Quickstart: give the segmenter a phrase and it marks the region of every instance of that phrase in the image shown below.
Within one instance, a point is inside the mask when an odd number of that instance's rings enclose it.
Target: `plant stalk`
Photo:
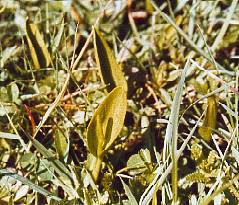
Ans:
[[[100,157],[98,157],[96,161],[96,162],[95,166],[92,172],[92,177],[95,183],[97,183],[98,182],[99,174],[101,170],[102,162],[102,158]]]

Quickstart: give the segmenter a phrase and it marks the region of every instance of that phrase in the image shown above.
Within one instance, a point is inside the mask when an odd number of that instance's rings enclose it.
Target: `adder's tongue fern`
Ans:
[[[94,27],[94,45],[95,55],[96,61],[100,71],[102,81],[104,82],[109,93],[103,102],[99,106],[95,112],[88,126],[87,131],[87,143],[89,151],[96,157],[96,164],[92,171],[92,175],[95,181],[97,182],[100,171],[103,158],[104,155],[118,136],[123,126],[126,112],[127,104],[127,92],[128,86],[121,67],[117,62],[111,50],[106,41],[100,32]]]

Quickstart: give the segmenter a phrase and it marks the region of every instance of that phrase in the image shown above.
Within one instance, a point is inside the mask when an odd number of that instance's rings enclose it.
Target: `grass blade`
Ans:
[[[213,60],[208,53],[207,53],[197,46],[187,35],[184,31],[180,28],[179,27],[167,14],[161,11],[153,1],[151,1],[155,8],[160,14],[164,19],[165,20],[176,29],[176,30],[186,41],[192,48],[194,50],[201,55],[206,59],[212,63],[212,64],[216,63],[216,66],[221,69],[224,70],[226,70],[223,66]]]
[[[122,183],[126,194],[129,200],[129,203],[132,205],[138,205],[137,201],[133,195],[128,185],[120,178],[120,179]]]
[[[3,68],[5,64],[8,60],[9,59],[13,56],[20,50],[17,46],[12,46],[14,47],[9,47],[4,50],[1,55],[0,64],[0,68]]]
[[[64,19],[64,15],[63,15],[60,27],[58,32],[54,39],[52,47],[52,51],[55,52],[57,51],[58,47],[59,47],[62,40],[63,35],[64,31],[64,26],[65,24]]]
[[[139,204],[142,205],[148,205],[153,197],[153,194],[155,190],[158,187],[162,186],[168,175],[171,173],[172,169],[172,161],[170,164],[164,172],[162,174],[160,167],[156,170],[156,175],[154,179],[141,196]],[[205,111],[204,112],[200,117],[193,128],[190,132],[180,148],[177,152],[176,159],[177,157],[177,161],[181,155],[183,151],[186,147],[190,139],[191,139],[195,132],[198,126],[200,121],[204,115]]]
[[[27,135],[27,136],[32,143],[35,147],[45,158],[51,162],[52,166],[58,174],[62,178],[71,182],[72,180],[70,174],[70,172],[66,167],[60,160],[56,159],[52,152],[48,151],[38,140],[32,138],[31,136]]]
[[[166,137],[168,138],[172,138],[172,185],[173,196],[173,200],[176,204],[177,200],[177,195],[178,189],[177,191],[178,185],[178,174],[177,155],[177,142],[178,138],[177,133],[178,125],[179,113],[180,105],[182,100],[183,88],[187,70],[189,66],[189,60],[188,60],[183,70],[181,78],[178,84],[175,96],[173,101],[171,113],[169,118],[169,122],[166,131]]]
[[[0,174],[2,175],[11,177],[17,180],[22,182],[23,184],[27,185],[32,189],[37,192],[45,196],[53,199],[59,201],[62,199],[56,196],[50,192],[39,186],[33,183],[33,182],[26,178],[21,176],[21,175],[11,172],[5,169],[0,169]]]
[[[10,133],[0,132],[0,138],[11,139],[19,139],[18,135]]]

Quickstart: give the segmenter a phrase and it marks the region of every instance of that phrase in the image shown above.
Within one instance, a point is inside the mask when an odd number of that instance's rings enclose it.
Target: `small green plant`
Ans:
[[[97,181],[101,167],[102,162],[104,155],[118,136],[123,126],[127,107],[127,84],[120,66],[117,63],[113,54],[104,38],[97,29],[94,28],[94,45],[96,60],[99,67],[102,79],[106,85],[107,90],[110,92],[102,103],[97,109],[94,114],[87,128],[87,143],[89,150],[96,158],[96,163],[93,169],[92,174],[94,180]]]
[[[102,103],[97,109],[94,114],[87,128],[87,143],[89,150],[97,159],[95,167],[93,168],[92,175],[94,180],[97,181],[101,167],[102,162],[104,155],[118,136],[123,126],[126,112],[127,104],[127,100],[125,90],[121,87],[116,87],[111,91]]]

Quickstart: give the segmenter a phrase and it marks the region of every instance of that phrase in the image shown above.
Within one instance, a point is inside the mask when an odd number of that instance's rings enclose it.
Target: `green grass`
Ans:
[[[238,88],[239,74],[238,69],[239,41],[239,5],[238,0],[226,1],[162,1],[158,3],[149,0],[129,1],[91,1],[87,0],[57,1],[0,1],[0,175],[0,204],[141,204],[188,204],[192,205],[221,204],[239,204],[239,178],[238,169],[239,163]],[[127,111],[125,111],[125,92],[127,92]]]

